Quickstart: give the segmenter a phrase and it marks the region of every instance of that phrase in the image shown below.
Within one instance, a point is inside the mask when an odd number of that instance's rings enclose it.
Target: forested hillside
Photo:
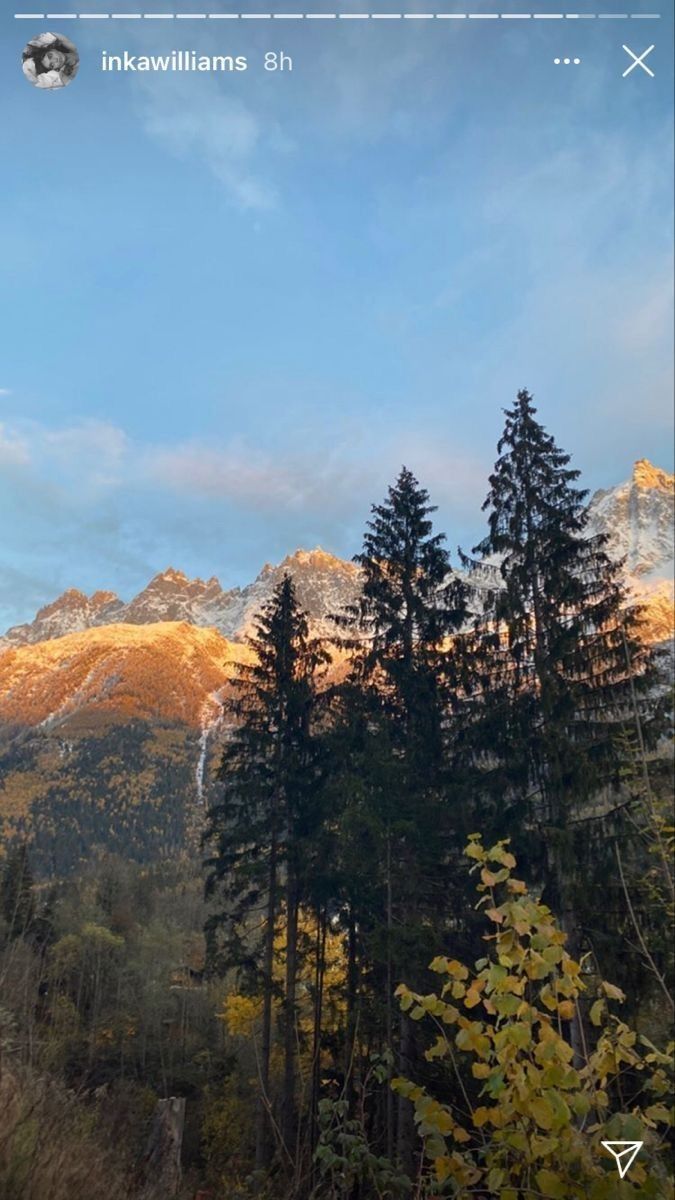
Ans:
[[[590,512],[578,472],[540,420],[530,395],[522,390],[508,410],[485,496],[485,537],[453,560],[425,485],[406,466],[373,506],[348,581],[316,620],[289,568],[275,574],[236,644],[189,623],[164,625],[160,649],[146,626],[96,626],[34,645],[27,633],[5,652],[6,714],[20,695],[35,706],[35,719],[7,723],[1,769],[5,831],[0,916],[0,1196],[7,1200],[192,1200],[442,1200],[624,1200],[671,1197],[673,902],[669,657],[654,641],[625,570]],[[622,1181],[604,1141],[639,1141],[644,1146]],[[158,676],[161,704],[150,714],[138,680]],[[59,691],[69,670],[78,685]]]

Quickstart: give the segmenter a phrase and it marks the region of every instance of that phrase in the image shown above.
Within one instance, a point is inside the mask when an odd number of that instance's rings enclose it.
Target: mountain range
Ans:
[[[294,577],[300,604],[309,615],[314,632],[329,637],[335,628],[328,615],[355,601],[361,576],[357,566],[318,549],[297,551],[275,566],[266,565],[248,587],[224,590],[215,576],[203,582],[170,568],[155,576],[141,592],[126,603],[113,592],[98,591],[89,596],[72,588],[39,611],[32,622],[10,628],[0,642],[0,832],[28,834],[39,870],[58,873],[71,870],[98,845],[144,860],[175,852],[199,825],[201,809],[213,785],[212,767],[224,735],[222,707],[236,664],[250,655],[246,642],[255,615],[286,571]],[[590,531],[608,534],[608,551],[623,562],[628,589],[646,608],[645,638],[658,643],[673,636],[673,476],[639,459],[626,483],[595,493],[589,505]]]
[[[353,601],[358,594],[360,570],[352,564],[317,548],[311,551],[299,550],[275,566],[266,564],[253,582],[242,589],[224,590],[215,576],[207,580],[189,578],[181,571],[170,567],[153,577],[145,588],[126,604],[114,592],[98,591],[89,596],[76,589],[70,589],[40,610],[32,622],[10,628],[0,642],[0,647],[32,644],[97,627],[118,624],[144,625],[168,622],[185,622],[194,626],[216,628],[227,640],[242,641],[250,631],[255,615],[286,572],[293,576],[300,605],[310,614],[316,634],[329,636],[335,627],[326,616]]]

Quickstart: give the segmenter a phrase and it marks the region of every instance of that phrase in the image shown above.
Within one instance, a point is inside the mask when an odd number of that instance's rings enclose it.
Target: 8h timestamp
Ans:
[[[267,51],[264,57],[264,69],[268,71],[293,71],[293,62],[291,56],[279,51]]]

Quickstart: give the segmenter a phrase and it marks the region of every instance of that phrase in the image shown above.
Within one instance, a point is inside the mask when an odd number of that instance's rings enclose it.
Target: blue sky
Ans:
[[[505,407],[522,385],[535,393],[541,418],[574,459],[591,489],[621,481],[639,456],[670,468],[672,435],[672,32],[669,19],[646,21],[32,22],[13,20],[14,3],[3,0],[0,52],[0,131],[0,627],[26,618],[65,587],[111,588],[128,597],[168,563],[230,586],[249,582],[264,562],[317,543],[342,556],[356,552],[368,510],[404,461],[430,489],[451,547],[475,543],[484,528],[480,509]],[[179,49],[247,55],[250,70],[233,75],[102,74],[100,51],[139,53]],[[18,64],[25,40],[51,26],[75,40],[83,60],[75,83],[59,93],[38,92],[24,81]],[[653,41],[653,80],[638,69],[625,79],[624,40],[640,53]],[[282,49],[293,58],[293,74],[266,74],[259,65],[267,49]],[[607,11],[659,12],[658,0],[635,0]],[[580,56],[580,66],[553,66],[554,56]],[[114,11],[139,11],[129,0],[118,0]],[[109,11],[101,0],[88,0],[88,12]],[[155,0],[141,10],[172,11]],[[353,0],[336,10],[365,11]],[[191,0],[180,11],[205,10]],[[585,0],[574,11],[598,11]],[[536,11],[559,11],[547,0]]]

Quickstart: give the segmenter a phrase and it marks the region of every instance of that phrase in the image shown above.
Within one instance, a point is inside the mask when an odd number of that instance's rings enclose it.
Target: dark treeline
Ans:
[[[540,423],[527,391],[509,408],[485,502],[487,536],[453,565],[427,490],[406,467],[372,511],[359,555],[362,588],[355,606],[332,615],[336,635],[328,642],[315,638],[287,575],[259,614],[225,714],[227,735],[203,837],[204,867],[187,854],[150,867],[104,856],[70,879],[36,884],[31,869],[50,849],[44,839],[17,843],[6,855],[0,890],[0,1195],[5,1200],[169,1200],[392,1200],[613,1198],[614,1177],[599,1170],[583,1138],[652,1136],[663,1117],[664,1030],[673,1020],[670,936],[673,908],[664,693],[659,660],[640,637],[640,612],[629,602],[603,536],[591,535],[579,474]],[[158,1185],[148,1143],[157,1102],[172,1095],[186,1099],[182,1185]],[[625,993],[621,1017],[648,1039],[652,1106],[645,1109],[635,1033],[606,1013],[607,1000]],[[515,1123],[485,1138],[486,1094]],[[665,1197],[669,1185],[640,1179],[621,1195]],[[459,1107],[472,1134],[458,1130],[453,1154],[443,1148]],[[431,961],[448,979],[439,998],[428,970]],[[509,932],[486,941],[486,918]],[[433,1050],[426,1020],[430,1014],[442,1036]],[[467,868],[467,843],[488,908]],[[600,1114],[587,1134],[588,1099],[585,1088]],[[622,1068],[613,1083],[607,1049]],[[530,1055],[520,1075],[517,1054]]]
[[[374,505],[359,555],[363,586],[358,605],[335,615],[336,643],[329,655],[311,637],[287,576],[260,615],[251,643],[256,664],[241,671],[233,709],[238,724],[222,759],[220,799],[208,813],[207,891],[215,906],[207,925],[210,969],[235,973],[242,994],[259,1000],[255,1069],[256,1117],[251,1164],[262,1176],[271,1171],[279,1195],[321,1195],[320,1164],[349,1148],[355,1163],[341,1196],[395,1195],[417,1179],[420,1150],[410,1101],[373,1080],[430,1076],[416,1027],[393,997],[400,982],[423,989],[433,954],[478,958],[481,943],[462,851],[473,830],[490,842],[508,836],[529,881],[559,915],[570,952],[600,978],[616,979],[628,990],[635,1010],[664,985],[666,925],[654,930],[653,898],[640,885],[653,866],[645,756],[658,735],[660,714],[654,698],[655,661],[639,637],[640,614],[630,607],[602,535],[590,536],[579,474],[538,421],[529,393],[522,391],[507,416],[485,505],[489,532],[471,556],[462,553],[463,576],[453,572],[444,534],[434,531],[429,494],[405,467],[381,504]],[[338,943],[342,966],[337,996],[327,997],[327,942]],[[583,1009],[570,1020],[570,1042],[580,1055],[585,1034]],[[650,925],[651,952],[633,952],[637,926]]]

